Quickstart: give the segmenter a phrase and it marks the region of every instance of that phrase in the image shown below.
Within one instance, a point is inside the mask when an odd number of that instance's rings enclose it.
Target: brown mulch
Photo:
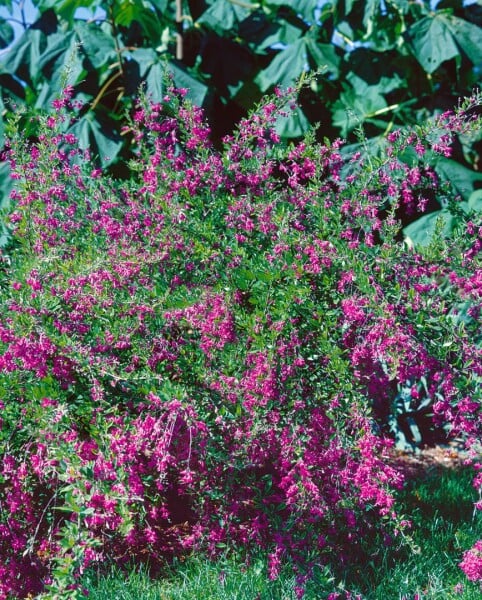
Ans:
[[[407,479],[418,479],[449,469],[457,470],[465,467],[471,462],[468,462],[468,453],[464,450],[463,445],[456,442],[448,443],[450,444],[423,448],[418,453],[405,451],[392,450],[389,461],[391,465],[395,467],[403,473]]]

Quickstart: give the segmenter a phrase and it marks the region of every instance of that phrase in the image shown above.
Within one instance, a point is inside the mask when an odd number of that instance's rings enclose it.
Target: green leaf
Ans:
[[[482,181],[482,174],[468,168],[453,160],[442,157],[439,157],[435,165],[435,170],[441,179],[451,184],[456,193],[460,194],[467,201],[474,190],[476,182]]]
[[[83,150],[90,149],[93,154],[97,154],[102,166],[106,166],[113,162],[122,147],[122,141],[118,133],[109,121],[101,115],[92,112],[89,112],[68,130],[77,137],[79,148]]]
[[[333,124],[341,130],[343,136],[359,125],[362,121],[373,118],[380,114],[388,107],[385,99],[381,93],[383,89],[380,85],[369,85],[363,80],[357,76],[351,73],[347,78],[353,87],[349,87],[345,84],[345,91],[340,94],[340,98],[334,103],[333,118]]]
[[[440,18],[452,35],[461,49],[469,58],[475,64],[480,63],[482,59],[482,29],[476,25],[465,20],[448,14],[442,14]]]
[[[2,18],[0,18],[0,49],[7,47],[11,44],[14,38],[14,31],[12,27],[9,22]]]
[[[345,15],[349,15],[353,9],[353,7],[357,0],[345,0]]]
[[[40,30],[31,28],[26,30],[10,48],[4,57],[0,58],[0,69],[14,74],[22,80],[30,84],[39,74],[38,62],[39,58],[46,47],[46,37]]]
[[[273,6],[278,7],[284,6],[293,10],[296,14],[301,15],[302,18],[309,23],[313,23],[315,19],[315,10],[319,7],[320,3],[318,0],[299,0],[295,3],[285,0],[268,0],[265,4],[269,7]]]
[[[165,65],[158,62],[153,64],[149,69],[145,78],[147,95],[155,102],[160,102],[165,94],[163,82],[164,82],[165,70]]]
[[[70,50],[72,52],[72,42],[75,37],[75,33],[72,31],[65,33],[56,33],[47,37],[47,46],[39,57],[38,66],[40,69],[44,69],[48,64],[56,61],[60,57]]]
[[[278,85],[285,87],[292,85],[307,68],[306,42],[305,38],[301,38],[277,54],[271,62],[269,66],[258,74],[255,80],[262,92],[264,92],[273,86]]]
[[[12,184],[13,182],[10,176],[10,168],[8,162],[0,162],[0,209],[4,209],[8,207],[10,203],[10,197],[9,195],[12,188]],[[8,236],[7,230],[1,218],[0,235],[0,247],[4,246]]]
[[[404,20],[399,6],[391,2],[386,2],[383,12],[381,9],[381,3],[377,0],[370,0],[366,3],[363,21],[365,31],[363,38],[371,49],[383,52],[396,47],[402,43],[401,36],[405,28]]]
[[[135,21],[139,23],[145,34],[148,39],[157,42],[159,38],[159,32],[163,29],[156,13],[151,9],[141,0],[122,0],[114,3],[114,20],[117,25],[128,27]]]
[[[409,241],[416,246],[425,246],[429,245],[436,230],[439,219],[443,220],[443,225],[442,234],[447,237],[450,235],[458,221],[457,217],[451,213],[447,208],[439,211],[435,211],[420,218],[403,229],[404,234]]]
[[[253,51],[259,54],[263,54],[273,46],[280,44],[290,44],[296,41],[300,36],[302,32],[300,28],[285,20],[278,22],[270,22],[266,20],[264,31],[258,32],[258,37],[254,36],[248,26],[248,20],[245,20],[241,26],[243,37],[247,37],[249,42],[254,39],[252,46]]]
[[[43,73],[44,77],[38,96],[35,103],[35,108],[42,109],[50,105],[53,100],[58,97],[60,90],[64,88],[67,84],[73,85],[77,83],[84,72],[81,58],[78,51],[77,38],[74,31],[67,34],[52,34],[48,39],[48,45],[46,49],[39,58],[38,64]]]
[[[186,88],[188,91],[187,97],[195,104],[199,106],[203,105],[209,92],[209,88],[203,83],[191,75],[184,69],[174,63],[169,63],[168,69],[172,72],[174,79],[174,83],[177,88]]]
[[[77,34],[81,48],[96,70],[103,66],[110,63],[117,58],[115,46],[114,38],[106,33],[93,23],[89,23],[82,21],[75,22],[74,29]]]
[[[5,110],[5,106],[1,96],[0,94],[0,147],[3,147],[4,143],[5,125],[4,118],[3,120],[3,115]],[[1,198],[0,200],[0,207],[1,205]],[[0,182],[1,180],[1,175],[0,177]],[[0,187],[1,189],[1,185],[0,183]],[[1,92],[1,87],[0,90]]]
[[[279,116],[275,124],[276,131],[280,137],[289,139],[294,138],[300,138],[307,132],[310,127],[310,124],[306,116],[300,107],[296,107],[293,111],[287,107],[288,117]]]
[[[58,15],[70,23],[72,23],[75,13],[78,8],[86,8],[94,10],[102,4],[102,0],[64,0],[59,2],[58,0],[38,0],[37,6],[41,13],[42,13],[52,8],[56,13]]]
[[[367,34],[370,35],[380,10],[380,4],[379,0],[366,0],[364,8],[363,23],[367,31]]]
[[[226,31],[230,31],[236,28],[238,24],[250,15],[251,11],[243,6],[223,0],[216,0],[212,6],[206,11],[202,15],[197,21],[197,25],[204,25],[213,30],[221,34]]]
[[[167,10],[169,0],[151,0],[151,3],[158,11],[163,12]]]
[[[447,24],[445,15],[437,14],[425,17],[411,26],[407,33],[410,46],[416,58],[427,73],[432,74],[444,62],[460,55],[459,50],[453,35]]]
[[[310,36],[306,37],[307,50],[310,57],[311,57],[318,68],[324,68],[336,77],[340,76],[339,75],[340,56],[337,53],[336,47],[331,44],[316,43],[318,42]]]
[[[472,210],[478,212],[482,212],[482,189],[478,189],[471,194],[468,200],[468,206],[469,210]]]
[[[159,60],[159,56],[153,49],[149,48],[139,48],[130,51],[130,56],[138,63],[139,67],[139,71],[141,78],[144,78],[151,67],[156,64]]]

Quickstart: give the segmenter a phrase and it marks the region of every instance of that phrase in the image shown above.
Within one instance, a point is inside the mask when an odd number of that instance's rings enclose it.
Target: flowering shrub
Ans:
[[[7,151],[15,183],[10,214],[11,241],[3,256],[0,344],[1,461],[0,468],[0,597],[45,593],[45,597],[76,597],[78,578],[89,565],[106,560],[146,560],[154,567],[166,558],[199,549],[213,553],[234,543],[270,551],[270,577],[276,578],[281,561],[289,558],[300,567],[300,590],[311,565],[361,555],[376,540],[387,544],[404,529],[394,510],[392,493],[402,479],[385,458],[390,445],[386,417],[399,387],[409,385],[414,403],[425,393],[437,421],[466,436],[469,447],[481,436],[480,376],[481,218],[475,210],[463,214],[450,242],[437,234],[429,245],[410,249],[400,238],[399,211],[423,211],[427,195],[439,193],[436,177],[424,162],[425,152],[449,153],[451,135],[481,126],[466,114],[477,98],[423,128],[389,137],[384,157],[343,153],[341,141],[319,145],[309,138],[296,146],[282,147],[273,127],[290,101],[282,94],[263,104],[218,151],[211,147],[201,112],[172,91],[162,104],[139,103],[129,130],[134,156],[123,181],[102,173],[69,133],[68,91],[56,104],[56,113],[40,120],[35,141],[12,135]]]
[[[470,581],[482,581],[482,540],[475,543],[474,547],[464,553],[463,559],[460,566]]]

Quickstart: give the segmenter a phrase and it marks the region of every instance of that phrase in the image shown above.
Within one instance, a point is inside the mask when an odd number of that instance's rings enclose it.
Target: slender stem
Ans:
[[[18,24],[24,26],[22,27],[26,27],[26,26],[23,20],[18,19],[14,17],[5,17],[4,20],[10,22]]]
[[[24,0],[20,0],[19,5],[19,7],[21,15],[21,22],[24,29],[25,30],[27,29],[28,25],[26,19],[25,9],[24,6],[25,2]]]
[[[122,51],[118,39],[118,31],[114,16],[114,2],[109,3],[109,19],[112,30],[114,40],[115,50],[118,58],[119,68],[119,77],[120,75],[125,83],[126,80],[126,76],[123,58]]]
[[[113,82],[120,77],[123,77],[123,71],[118,71],[111,76],[105,83],[99,91],[97,95],[91,105],[89,110],[94,110],[97,105],[100,101],[104,93]],[[122,89],[121,87],[117,89]]]
[[[367,115],[366,114],[366,118],[370,118],[390,112],[395,110],[401,106],[398,102],[397,104],[393,104],[373,112]]]

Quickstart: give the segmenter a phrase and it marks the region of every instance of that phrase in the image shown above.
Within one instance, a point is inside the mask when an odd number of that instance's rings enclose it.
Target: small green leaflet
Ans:
[[[162,27],[155,12],[148,7],[142,0],[117,0],[113,5],[113,13],[116,24],[127,28],[135,21],[141,26],[146,36],[150,40],[158,40],[160,31],[162,31]]]

